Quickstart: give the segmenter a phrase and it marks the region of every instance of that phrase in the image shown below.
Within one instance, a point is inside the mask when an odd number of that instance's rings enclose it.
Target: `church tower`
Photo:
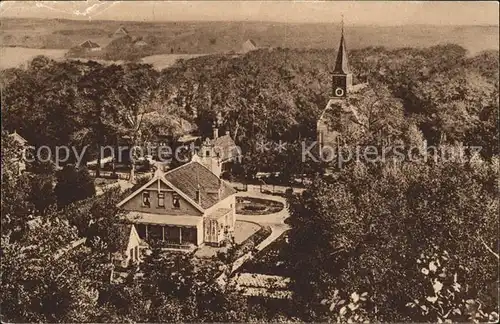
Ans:
[[[336,98],[341,99],[346,98],[348,93],[352,87],[352,74],[349,67],[347,51],[344,34],[344,23],[342,17],[341,30],[341,37],[334,68],[333,72],[332,81],[332,89],[331,98]]]
[[[331,150],[337,147],[342,140],[341,135],[343,127],[347,127],[349,118],[346,113],[350,108],[347,103],[347,97],[353,89],[352,80],[352,75],[348,60],[348,55],[344,33],[344,24],[342,16],[341,31],[341,36],[334,67],[332,75],[332,89],[330,94],[330,98],[317,123],[317,139],[320,156],[327,159],[333,156],[334,152]]]

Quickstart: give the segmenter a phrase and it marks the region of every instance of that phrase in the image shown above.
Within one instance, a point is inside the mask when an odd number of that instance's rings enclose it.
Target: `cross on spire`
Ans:
[[[341,33],[343,37],[344,34],[344,16],[345,15],[341,14]]]

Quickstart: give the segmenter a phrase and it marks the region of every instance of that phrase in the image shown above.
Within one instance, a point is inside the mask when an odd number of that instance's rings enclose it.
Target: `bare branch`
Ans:
[[[479,237],[479,239],[484,247],[499,260],[500,260],[500,258],[499,254],[495,253],[486,243],[482,237]]]

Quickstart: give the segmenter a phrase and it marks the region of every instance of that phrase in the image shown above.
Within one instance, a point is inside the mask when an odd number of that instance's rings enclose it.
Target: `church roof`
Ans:
[[[357,108],[351,105],[344,100],[330,99],[326,107],[323,111],[320,117],[319,121],[325,121],[332,118],[332,113],[333,115],[336,110],[343,114],[351,115],[354,120],[359,123],[362,123],[362,121],[357,110]]]
[[[350,73],[350,69],[349,67],[347,51],[343,30],[342,31],[338,52],[337,50],[337,56],[335,64],[334,73],[339,73],[346,74]]]

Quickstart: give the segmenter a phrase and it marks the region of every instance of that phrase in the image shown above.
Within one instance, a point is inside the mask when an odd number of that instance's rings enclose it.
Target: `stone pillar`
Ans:
[[[165,242],[165,226],[162,226],[162,241]]]
[[[182,227],[179,227],[179,244],[182,244]]]

